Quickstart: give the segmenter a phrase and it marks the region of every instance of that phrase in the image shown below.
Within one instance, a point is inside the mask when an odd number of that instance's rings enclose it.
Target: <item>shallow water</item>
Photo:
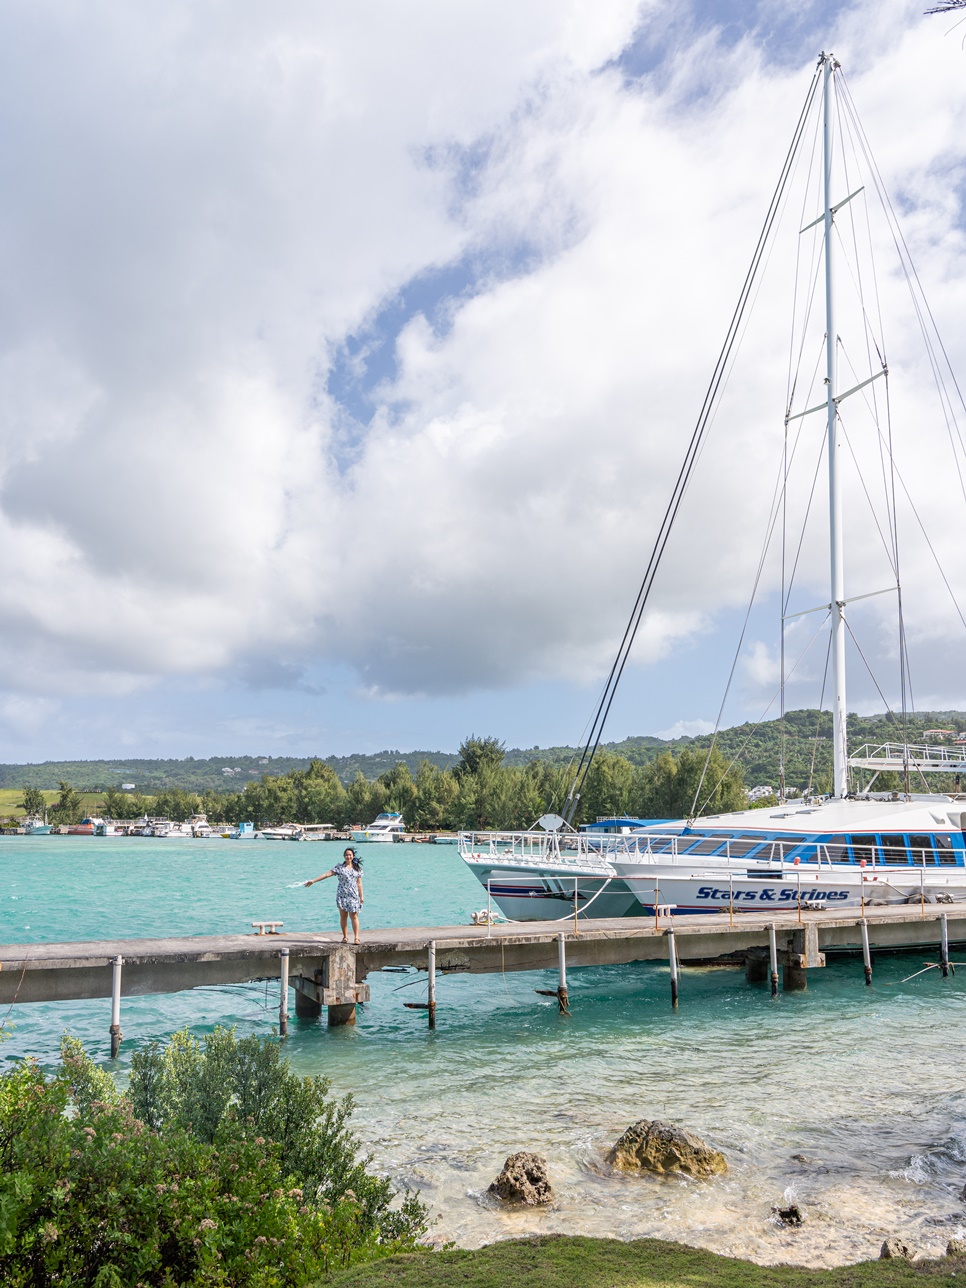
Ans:
[[[287,1052],[300,1072],[323,1073],[357,1100],[356,1128],[382,1170],[420,1191],[437,1218],[434,1235],[469,1246],[519,1234],[557,1231],[623,1237],[657,1235],[759,1260],[828,1265],[874,1256],[886,1234],[899,1233],[925,1251],[942,1253],[949,1238],[966,1236],[966,1104],[960,1071],[959,1025],[966,1020],[966,972],[943,982],[934,970],[906,982],[926,954],[877,960],[873,988],[864,987],[861,962],[842,960],[810,974],[808,992],[771,998],[767,986],[748,986],[739,970],[683,969],[680,1011],[670,1012],[667,970],[654,964],[570,970],[571,1017],[560,1017],[555,1002],[533,992],[556,984],[551,973],[442,977],[438,984],[438,1029],[430,1034],[422,1012],[405,1010],[402,1001],[425,999],[425,976],[384,973],[369,977],[373,996],[355,1028],[328,1030],[324,1023],[293,1021]],[[296,882],[327,870],[342,852],[334,844],[0,837],[0,942],[245,931],[254,918],[282,917],[290,931],[337,927],[333,883],[302,889]],[[463,924],[486,900],[451,846],[364,846],[367,926]],[[268,1035],[277,1019],[277,988],[252,985],[123,1000],[121,1070],[137,1045],[187,1024],[200,1032],[219,1022]],[[689,1126],[725,1152],[731,1166],[727,1176],[706,1182],[614,1174],[602,1160],[606,1149],[627,1125],[645,1116]],[[95,1058],[108,1058],[109,1001],[15,1007],[4,1060],[28,1053],[52,1062],[64,1028],[81,1037]],[[506,1155],[520,1148],[546,1154],[558,1200],[546,1211],[505,1212],[485,1194]],[[800,1231],[778,1227],[770,1209],[784,1199],[799,1202],[807,1216]]]

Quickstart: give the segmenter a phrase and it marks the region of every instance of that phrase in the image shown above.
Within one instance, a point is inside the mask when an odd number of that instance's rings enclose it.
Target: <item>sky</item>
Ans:
[[[653,4],[650,0],[289,0],[131,5],[123,0],[0,0],[0,760],[454,749],[472,731],[524,747],[579,742],[619,641],[821,50],[835,50],[953,368],[966,388],[965,48],[953,21],[900,1]],[[796,408],[824,394],[814,366],[822,331],[808,305],[816,235],[803,233],[812,131],[741,347],[671,540],[606,736],[697,733],[723,723],[776,715],[781,552],[774,540],[761,566],[756,606],[746,619],[781,460],[791,352],[803,353]],[[843,273],[841,383],[887,349],[904,604],[917,707],[966,707],[962,670],[966,505],[961,428],[936,394],[910,299],[870,182],[840,217]],[[885,405],[881,382],[848,404],[847,593],[889,587],[890,474],[868,409]],[[894,593],[854,605],[849,707],[868,712],[899,702]],[[800,420],[791,521],[804,525],[789,612],[827,600],[822,487],[807,504],[824,433],[820,416]],[[788,623],[788,706],[818,705],[826,660],[821,613]],[[835,182],[852,186],[861,158],[842,142]],[[867,224],[880,285],[871,289],[871,262],[849,248]]]

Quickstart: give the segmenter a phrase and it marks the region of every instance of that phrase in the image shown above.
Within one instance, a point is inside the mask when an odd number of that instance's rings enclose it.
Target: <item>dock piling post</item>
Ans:
[[[778,957],[777,947],[776,928],[773,922],[769,927],[770,971],[771,994],[774,999],[778,996],[779,986]]]
[[[430,1030],[435,1030],[436,1026],[436,941],[430,941],[428,948],[428,1025]]]
[[[123,1037],[120,1026],[120,1011],[121,981],[123,958],[119,955],[114,958],[113,965],[112,992],[112,1008],[110,1029],[111,1055],[112,1060],[118,1057],[120,1044]]]
[[[666,932],[668,943],[668,948],[671,984],[671,1001],[673,1010],[678,1008],[678,965],[676,951],[674,928],[670,926]]]
[[[559,1012],[563,1014],[569,1014],[569,1002],[566,969],[566,956],[565,937],[562,932],[558,937],[558,950],[559,980],[557,993]]]
[[[949,970],[948,917],[944,912],[941,916],[941,946],[940,965],[943,978],[948,978]]]
[[[863,918],[861,922],[862,943],[865,980],[867,986],[871,986],[872,982],[872,965],[869,939],[868,922]]]
[[[288,1025],[288,998],[289,976],[289,947],[281,949],[280,960],[280,987],[279,1010],[279,1036],[284,1039],[287,1035]]]

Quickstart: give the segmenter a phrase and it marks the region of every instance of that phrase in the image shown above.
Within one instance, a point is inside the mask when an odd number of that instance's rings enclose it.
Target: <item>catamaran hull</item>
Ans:
[[[495,867],[490,863],[465,862],[484,888],[488,887],[490,900],[512,921],[541,921],[563,919],[574,915],[574,880],[577,884],[577,915],[579,920],[639,916],[643,913],[636,897],[622,878],[594,873],[575,873],[572,868],[556,872],[506,866]]]
[[[915,869],[863,876],[855,871],[837,871],[826,866],[816,870],[806,867],[774,877],[764,877],[760,874],[718,872],[686,874],[648,864],[642,874],[640,865],[617,863],[616,867],[643,911],[653,914],[656,905],[670,908],[671,914],[690,915],[698,913],[779,911],[811,906],[857,911],[864,907],[917,903],[966,903],[966,872],[934,875]]]

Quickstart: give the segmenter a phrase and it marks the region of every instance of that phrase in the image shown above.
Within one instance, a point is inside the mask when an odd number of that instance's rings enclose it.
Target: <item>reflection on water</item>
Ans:
[[[423,1013],[404,1009],[403,1000],[424,1000],[425,980],[414,973],[371,976],[372,998],[355,1029],[331,1030],[316,1022],[294,1022],[287,1052],[300,1072],[323,1073],[358,1102],[356,1126],[381,1168],[419,1191],[437,1216],[435,1235],[468,1246],[525,1233],[559,1231],[621,1237],[656,1235],[766,1262],[834,1264],[876,1255],[883,1237],[894,1232],[933,1254],[966,1232],[966,1114],[957,1037],[966,1004],[962,975],[942,982],[934,971],[907,982],[909,958],[877,961],[874,988],[865,988],[860,961],[840,961],[810,975],[809,992],[771,999],[767,986],[748,986],[741,971],[683,970],[681,1010],[669,1010],[667,969],[651,965],[571,970],[571,1018],[533,991],[556,983],[550,973],[440,978],[438,1030],[430,1034]],[[255,917],[283,916],[289,929],[337,925],[327,885],[301,891],[291,883],[326,870],[336,858],[334,847],[252,842],[128,842],[29,838],[12,845],[5,837],[0,853],[4,879],[0,939],[19,940],[240,930]],[[369,925],[465,922],[480,896],[451,847],[364,847]],[[267,1034],[276,1020],[278,986],[265,984],[123,1000],[124,1052],[187,1023],[200,1032],[220,1022]],[[603,1153],[626,1126],[640,1117],[658,1117],[690,1127],[725,1152],[731,1166],[727,1176],[704,1182],[613,1173]],[[108,1002],[17,1008],[5,1058],[29,1052],[50,1060],[65,1025],[102,1058],[108,1053]],[[522,1148],[546,1154],[558,1200],[547,1210],[505,1211],[485,1193],[507,1154]],[[777,1225],[771,1207],[793,1200],[806,1211],[801,1230]]]

